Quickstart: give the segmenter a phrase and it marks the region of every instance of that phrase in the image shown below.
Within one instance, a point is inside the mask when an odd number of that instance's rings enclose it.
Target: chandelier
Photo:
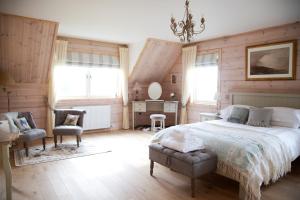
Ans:
[[[197,30],[194,30],[195,25],[193,21],[193,16],[190,12],[189,5],[189,0],[186,0],[185,3],[185,11],[184,16],[182,20],[178,22],[176,22],[174,17],[172,15],[171,19],[171,23],[170,27],[173,32],[175,36],[179,37],[181,42],[190,42],[194,35],[196,35],[202,33],[205,29],[205,21],[204,17],[201,17],[200,22],[200,29],[196,31]]]

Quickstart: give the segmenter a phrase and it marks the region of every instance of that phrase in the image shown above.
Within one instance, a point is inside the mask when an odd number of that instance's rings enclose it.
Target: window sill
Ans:
[[[101,100],[114,99],[118,99],[123,97],[70,97],[68,98],[64,98],[56,100],[59,101],[78,101],[83,100],[87,101],[92,100]]]
[[[118,97],[114,98],[87,98],[65,99],[61,99],[57,101],[56,106],[60,107],[61,106],[65,106],[90,105],[107,104],[112,104],[118,102],[122,102],[122,98],[121,97]]]
[[[195,105],[200,105],[213,106],[217,106],[217,102],[211,101],[197,101],[190,104]]]

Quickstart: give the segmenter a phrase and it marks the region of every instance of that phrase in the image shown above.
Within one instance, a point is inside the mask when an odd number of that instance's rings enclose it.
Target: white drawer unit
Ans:
[[[146,100],[144,101],[132,101],[132,126],[134,131],[135,123],[135,114],[138,113],[145,113],[150,112],[155,113],[153,112],[162,113],[174,113],[174,115],[172,114],[166,117],[174,117],[174,124],[177,125],[178,103],[178,101],[174,101],[154,100]]]
[[[136,101],[138,102],[134,102],[133,106],[134,104],[134,112],[146,112],[146,102],[140,102]]]
[[[177,111],[177,103],[173,102],[164,102],[164,112],[167,113],[173,113]]]

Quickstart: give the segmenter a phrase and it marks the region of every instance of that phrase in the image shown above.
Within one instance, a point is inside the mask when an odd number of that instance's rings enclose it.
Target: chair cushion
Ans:
[[[46,137],[46,131],[43,129],[29,129],[31,130],[24,131],[23,134],[20,134],[19,139],[26,142],[32,141],[37,139],[41,139],[45,137]]]
[[[53,134],[56,135],[78,135],[82,134],[83,130],[83,128],[79,126],[62,125],[60,126],[56,126],[53,130]]]
[[[158,120],[161,119],[165,119],[166,117],[166,115],[160,114],[151,114],[150,117],[150,119],[154,119]]]
[[[31,128],[27,121],[25,117],[20,117],[22,118],[13,119],[14,122],[21,132],[23,132],[31,129]]]
[[[18,118],[25,117],[27,121],[31,128],[32,129],[38,128],[37,127],[33,119],[32,113],[30,112],[19,112],[18,114]]]
[[[79,118],[80,116],[79,115],[75,115],[67,114],[67,116],[63,124],[64,125],[69,125],[76,126]]]

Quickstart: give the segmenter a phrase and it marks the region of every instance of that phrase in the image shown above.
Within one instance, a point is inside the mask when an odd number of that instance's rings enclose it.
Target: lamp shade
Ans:
[[[135,91],[140,91],[142,89],[140,84],[137,82],[135,82],[133,89]]]

